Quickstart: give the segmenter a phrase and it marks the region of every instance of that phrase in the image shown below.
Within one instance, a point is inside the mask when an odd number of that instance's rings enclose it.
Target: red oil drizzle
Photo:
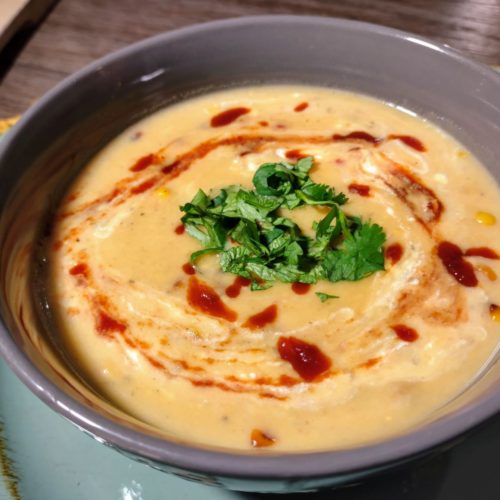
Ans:
[[[428,224],[438,222],[445,207],[435,193],[413,174],[404,167],[398,164],[391,172],[395,179],[399,181],[398,185],[384,181],[387,186],[407,205],[414,214],[417,221],[421,224],[429,231]],[[419,213],[418,206],[424,203],[426,208],[423,214]]]
[[[370,358],[366,361],[357,366],[360,368],[368,369],[378,364],[381,360],[381,358],[380,357],[376,357],[374,358]]]
[[[302,102],[295,106],[294,111],[297,112],[301,112],[308,108],[309,107],[309,103],[307,102]]]
[[[463,251],[456,245],[448,241],[444,241],[439,244],[437,249],[438,255],[449,274],[453,276],[461,285],[468,287],[473,287],[477,286],[478,282],[473,266],[463,258]]]
[[[401,244],[397,243],[393,243],[385,248],[385,257],[389,260],[390,260],[393,265],[397,263],[401,258],[403,254],[403,248]]]
[[[124,189],[122,188],[115,188],[110,194],[108,200],[106,201],[110,202],[116,198],[118,196],[123,193]]]
[[[162,168],[162,172],[173,177],[176,177],[188,169],[194,162],[203,158],[216,149],[220,147],[237,145],[238,146],[250,145],[253,149],[263,144],[279,141],[283,143],[292,144],[305,141],[311,144],[327,144],[331,142],[332,136],[314,136],[305,138],[298,134],[281,136],[273,135],[243,134],[219,139],[211,139],[199,144],[192,149],[182,154],[172,163]],[[361,137],[357,134],[365,134],[362,132],[348,134],[355,139]],[[280,127],[277,123],[276,128],[284,128]],[[339,137],[344,137],[344,141],[346,136],[336,136]]]
[[[89,269],[86,263],[80,263],[72,267],[69,271],[69,273],[74,276],[81,276],[87,279],[88,279],[89,275]]]
[[[189,263],[185,263],[184,265],[183,263],[182,269],[186,275],[192,275],[196,274],[196,270],[194,266],[193,265]]]
[[[293,149],[286,152],[285,155],[287,159],[296,160],[303,159],[301,158],[305,158],[309,155],[303,153],[298,149]]]
[[[395,140],[395,139],[399,140],[408,146],[420,152],[425,152],[427,150],[423,143],[418,139],[412,136],[406,135],[398,135],[390,134],[387,139],[390,140]]]
[[[174,231],[177,235],[181,235],[185,233],[185,226],[183,224],[179,224],[181,225],[176,226],[174,230]]]
[[[259,120],[259,125],[261,125],[263,127],[267,127],[269,124],[269,122],[264,120],[260,121]]]
[[[358,139],[356,140],[362,140],[373,144],[377,144],[381,141],[372,135],[366,132],[362,131],[354,131],[346,135],[338,134],[334,134],[331,138],[335,141],[346,141]]]
[[[248,113],[251,111],[249,108],[243,107],[236,107],[224,111],[212,117],[211,122],[210,121],[212,127],[218,127],[225,126],[233,122],[239,118],[239,117]]]
[[[106,337],[112,338],[112,332],[123,332],[126,328],[126,324],[120,322],[110,316],[109,314],[102,310],[99,310],[98,315],[96,327],[98,333]]]
[[[333,139],[332,135],[326,135],[304,136],[300,134],[276,135],[270,134],[266,135],[251,133],[216,139],[212,138],[179,155],[172,163],[162,168],[162,172],[168,175],[170,179],[176,178],[191,167],[194,162],[203,158],[218,148],[229,146],[247,146],[253,150],[258,150],[262,145],[278,141],[284,144],[294,145],[298,142],[310,144],[329,144]],[[400,181],[401,186],[394,186],[388,183],[387,184],[409,207],[412,211],[416,212],[416,205],[407,200],[408,196],[419,193],[433,198],[430,201],[432,206],[427,209],[433,212],[432,219],[428,221],[424,220],[416,214],[417,220],[427,228],[427,222],[435,222],[443,209],[442,205],[432,191],[419,182],[407,172],[402,172],[403,168],[399,166],[391,173]],[[76,210],[71,210],[60,215],[64,218],[91,206],[110,201],[120,194],[124,192],[124,187],[113,188],[113,191]],[[379,140],[365,132],[357,131],[343,136],[339,135],[334,136],[339,140],[345,140],[349,137],[367,140],[372,143]],[[163,160],[160,154],[156,153],[158,163]]]
[[[358,194],[359,195],[365,197],[369,197],[370,195],[370,186],[362,184],[355,183],[351,183],[348,187],[349,192]]]
[[[276,320],[278,311],[277,306],[274,304],[254,315],[249,317],[241,326],[254,330],[261,328],[268,324],[272,323]]]
[[[281,375],[279,379],[279,385],[282,386],[291,387],[300,383],[300,380],[289,376],[287,375]]]
[[[138,172],[143,170],[156,163],[157,162],[157,158],[155,154],[149,154],[145,156],[138,159],[134,165],[128,169],[134,172]]]
[[[156,178],[151,178],[147,180],[136,186],[131,189],[131,194],[139,194],[144,192],[154,186],[157,180]]]
[[[175,161],[168,165],[162,168],[162,173],[168,174],[174,171],[180,164],[181,163],[180,160],[175,160]]]
[[[211,316],[222,318],[228,321],[232,322],[236,320],[237,316],[236,312],[227,307],[214,289],[205,283],[199,281],[196,277],[191,276],[188,283],[187,297],[188,303],[194,308],[202,312]]]
[[[304,283],[296,282],[291,285],[291,287],[293,292],[299,295],[304,295],[308,293],[312,285]]]
[[[250,279],[244,278],[240,276],[237,276],[232,284],[228,286],[225,290],[226,295],[231,298],[235,298],[239,296],[241,291],[242,287],[246,287],[250,285],[251,281]]]
[[[486,247],[475,247],[466,250],[464,255],[467,256],[477,256],[489,259],[498,260],[499,256],[496,251],[490,248]]]
[[[289,362],[297,373],[306,381],[311,382],[327,371],[331,366],[331,361],[318,347],[313,344],[308,343],[294,337],[280,337],[277,344],[278,351],[282,359]]]
[[[166,368],[164,364],[159,361],[151,356],[148,355],[144,353],[143,354],[148,361],[153,367],[158,369],[163,370]]]
[[[271,446],[275,443],[276,439],[270,436],[262,431],[258,429],[253,429],[251,433],[250,439],[251,443],[254,448],[267,447]]]
[[[392,329],[401,340],[408,342],[413,342],[417,340],[419,336],[416,330],[403,324],[399,324],[391,326]]]
[[[133,340],[132,339],[125,336],[124,335],[124,340],[126,344],[133,348],[135,348],[137,347],[137,343]]]

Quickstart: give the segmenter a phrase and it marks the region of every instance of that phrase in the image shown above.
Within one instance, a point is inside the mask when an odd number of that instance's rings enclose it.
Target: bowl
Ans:
[[[335,87],[371,95],[430,120],[460,140],[500,180],[500,78],[488,68],[468,60],[451,49],[405,32],[353,21],[313,17],[267,16],[233,19],[194,26],[156,36],[111,54],[66,79],[28,111],[0,146],[0,305],[1,311],[0,352],[15,373],[40,399],[95,439],[155,468],[208,484],[242,491],[283,492],[312,490],[356,480],[403,463],[444,446],[500,410],[500,364],[497,356],[464,392],[421,425],[391,439],[350,449],[312,453],[253,454],[191,445],[174,439],[168,440],[114,408],[82,380],[71,367],[58,340],[44,293],[44,259],[40,244],[51,233],[51,216],[69,182],[98,150],[129,125],[160,108],[183,99],[217,89],[261,83],[303,83]]]

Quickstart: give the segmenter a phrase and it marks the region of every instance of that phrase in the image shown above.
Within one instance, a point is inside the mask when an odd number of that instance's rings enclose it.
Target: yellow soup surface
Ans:
[[[499,187],[478,161],[449,135],[411,113],[364,96],[324,88],[276,85],[227,90],[190,99],[162,110],[127,129],[92,160],[73,183],[60,206],[49,251],[50,300],[65,347],[81,374],[100,394],[127,413],[167,435],[188,443],[244,450],[321,450],[354,446],[385,439],[415,427],[464,390],[479,375],[499,345],[500,325],[498,318],[500,261],[492,257],[500,250],[500,234],[496,221],[500,218]],[[217,255],[204,256],[192,267],[188,264],[191,253],[200,249],[200,243],[183,230],[180,206],[190,201],[200,188],[209,194],[231,184],[252,188],[253,175],[261,163],[283,161],[294,162],[305,155],[315,158],[310,175],[315,182],[328,184],[350,197],[343,210],[381,225],[387,235],[385,269],[359,281],[319,282],[308,287],[277,283],[267,290],[253,291],[235,282],[235,275],[221,272]],[[324,218],[325,208],[306,206],[287,213],[308,235],[313,235],[312,222]],[[338,296],[322,303],[315,292]],[[306,370],[322,365],[316,375]]]

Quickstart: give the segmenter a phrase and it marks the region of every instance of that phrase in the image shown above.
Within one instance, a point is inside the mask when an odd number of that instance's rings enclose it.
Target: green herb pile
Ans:
[[[209,196],[200,189],[192,200],[179,208],[186,214],[181,219],[188,234],[199,240],[204,248],[190,255],[192,263],[205,254],[214,253],[219,255],[221,270],[252,280],[251,290],[261,290],[271,287],[273,282],[279,281],[287,283],[297,282],[311,284],[324,280],[335,282],[343,280],[354,281],[362,279],[377,271],[384,269],[383,245],[386,238],[382,227],[345,213],[341,208],[349,199],[342,193],[337,193],[329,185],[316,183],[308,176],[313,164],[312,156],[300,160],[295,164],[284,162],[262,164],[253,177],[254,190],[250,190],[237,185],[230,185]],[[314,238],[304,235],[297,223],[279,213],[282,208],[293,210],[307,205],[329,207],[329,212],[320,220],[313,223]],[[323,293],[317,293],[322,302],[334,297]]]

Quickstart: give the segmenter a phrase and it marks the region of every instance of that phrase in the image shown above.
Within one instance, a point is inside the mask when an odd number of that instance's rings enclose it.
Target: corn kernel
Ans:
[[[20,116],[21,115],[18,115],[7,119],[1,120],[0,121],[0,134],[4,134],[6,132],[19,120]]]
[[[488,225],[492,225],[496,223],[496,218],[493,214],[486,212],[478,211],[480,212],[476,212],[475,216],[475,220],[480,224]]]
[[[466,158],[470,155],[469,154],[466,150],[461,149],[457,151],[457,157],[462,158]]]
[[[486,276],[490,281],[494,281],[498,278],[494,270],[490,267],[486,265],[479,265],[475,267],[477,268],[476,269]]]
[[[162,187],[158,189],[157,188],[156,193],[157,195],[162,198],[168,198],[170,195],[170,193],[168,189],[164,187]]]
[[[500,322],[500,306],[499,306],[495,304],[490,304],[489,308],[490,316],[493,321]]]

